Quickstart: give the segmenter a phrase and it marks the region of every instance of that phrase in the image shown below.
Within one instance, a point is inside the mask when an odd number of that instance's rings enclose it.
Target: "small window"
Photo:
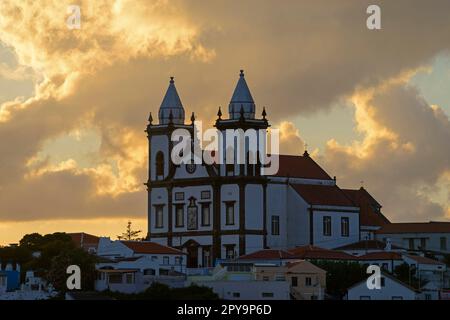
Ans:
[[[183,201],[184,199],[184,192],[176,192],[175,195],[175,200],[178,201]]]
[[[421,248],[419,249],[423,250],[426,249],[426,238],[422,238],[420,239],[421,243]]]
[[[415,248],[414,240],[415,239],[411,238],[409,240],[409,248],[410,250],[414,250]]]
[[[238,292],[233,292],[233,297],[236,298],[240,298],[240,293]]]
[[[323,235],[326,236],[331,236],[331,217],[329,216],[324,216],[323,219]]]
[[[182,259],[181,261],[181,257],[175,257],[175,265],[181,265]]]
[[[382,267],[384,270],[388,270],[389,266],[388,263],[382,263]]]
[[[263,292],[262,295],[263,298],[272,298],[274,297],[274,293],[272,292]]]
[[[125,276],[125,278],[126,284],[130,284],[134,283],[134,279],[133,274],[129,273],[128,272]]]
[[[231,203],[226,203],[226,225],[234,225],[234,203],[230,202]]]
[[[269,276],[263,276],[263,281],[269,281],[270,280]]]
[[[312,286],[312,281],[311,277],[305,277],[305,286],[310,287],[308,286]]]
[[[163,228],[163,205],[158,205],[156,206],[155,207],[155,228]]]
[[[447,238],[445,237],[441,237],[440,240],[440,246],[441,250],[446,251],[447,249]]]
[[[176,214],[175,221],[176,227],[183,227],[184,225],[184,205],[176,205]]]
[[[225,246],[226,250],[226,258],[229,259],[234,259],[235,257],[234,246]]]
[[[210,205],[209,203],[206,203],[202,204],[202,226],[210,226]]]
[[[296,277],[292,277],[291,280],[291,286],[293,287],[297,287],[298,285],[298,278]]]
[[[208,191],[202,191],[201,194],[201,199],[210,199],[211,197],[211,193],[208,189]]]
[[[163,259],[163,264],[165,265],[169,265],[169,257],[168,256],[164,256]]]
[[[349,218],[347,217],[342,217],[341,220],[341,236],[344,237],[349,237]]]
[[[159,151],[156,156],[156,180],[160,180],[163,179],[164,175],[164,156],[163,152]]]
[[[148,269],[145,269],[144,271],[144,275],[150,275],[152,276],[156,274],[156,273],[155,269],[151,269],[152,268]]]
[[[272,226],[271,224],[272,230],[272,235],[280,235],[280,223],[279,216],[272,216]]]

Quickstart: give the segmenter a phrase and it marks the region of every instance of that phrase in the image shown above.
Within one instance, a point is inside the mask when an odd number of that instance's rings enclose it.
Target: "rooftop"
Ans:
[[[414,223],[392,223],[384,225],[381,229],[376,232],[379,234],[383,234],[406,233],[450,233],[450,222],[436,222],[430,221],[432,222]]]
[[[161,245],[157,243],[152,242],[140,241],[121,241],[124,245],[131,249],[134,253],[143,254],[169,254],[180,255],[180,254],[184,255],[187,254],[183,252],[177,249],[176,249],[166,246]]]
[[[333,180],[309,155],[300,156],[288,155],[279,155],[279,172],[274,176],[281,177],[287,177],[308,179],[327,180]]]
[[[292,186],[297,193],[308,203],[312,205],[342,206],[351,207],[357,207],[345,194],[340,188],[336,186],[320,185],[314,185],[296,184]]]

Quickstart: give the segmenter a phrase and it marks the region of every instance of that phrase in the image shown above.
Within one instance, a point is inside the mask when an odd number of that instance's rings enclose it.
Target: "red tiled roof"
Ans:
[[[360,225],[365,226],[382,226],[391,222],[380,212],[381,205],[363,188],[362,188],[356,190],[344,189],[341,190],[356,204],[360,207]]]
[[[429,222],[425,223],[392,223],[384,225],[381,229],[375,233],[384,234],[407,233],[450,233],[450,222]]]
[[[279,168],[278,173],[274,176],[281,177],[288,177],[310,179],[329,180],[333,179],[309,156],[279,155]]]
[[[295,258],[293,255],[288,252],[284,250],[266,249],[262,250],[261,250],[239,257],[239,259],[246,260],[262,260],[266,259],[270,260],[275,259],[291,259]]]
[[[83,247],[87,245],[98,245],[99,241],[99,237],[89,234],[81,232],[82,233],[67,233],[71,238],[77,247]]]
[[[337,248],[334,249],[337,250],[366,250],[364,249],[371,250],[382,250],[386,247],[386,243],[378,240],[363,240],[358,242],[347,245]],[[402,249],[401,247],[391,244],[392,249]]]
[[[357,205],[352,202],[338,186],[316,185],[295,184],[291,185],[298,194],[308,203],[312,205],[322,205],[339,206],[356,207]]]
[[[436,260],[425,257],[412,255],[407,255],[407,257],[415,261],[420,264],[437,265],[443,265],[445,264],[441,262]]]
[[[124,245],[131,249],[134,253],[143,254],[177,254],[175,255],[185,254],[187,254],[177,249],[166,246],[161,245],[157,243],[152,242],[136,241],[121,241]]]
[[[326,249],[309,245],[305,246],[297,247],[287,251],[294,256],[299,259],[307,259],[328,260],[356,260],[357,258],[347,253],[333,250]]]
[[[359,260],[402,260],[402,258],[401,254],[394,252],[389,252],[385,251],[387,252],[375,252],[369,253],[365,255],[361,256],[358,257]]]

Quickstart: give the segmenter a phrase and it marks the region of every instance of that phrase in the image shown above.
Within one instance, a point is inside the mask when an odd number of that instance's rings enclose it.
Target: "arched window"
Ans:
[[[164,175],[164,156],[163,152],[159,151],[156,156],[156,179],[162,179]]]

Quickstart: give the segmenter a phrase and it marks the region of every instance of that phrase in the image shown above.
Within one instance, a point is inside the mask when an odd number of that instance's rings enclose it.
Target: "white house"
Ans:
[[[362,240],[355,243],[336,248],[334,250],[339,250],[355,256],[360,256],[371,253],[378,252],[390,252],[405,253],[408,251],[403,248],[396,245],[392,245],[392,243],[388,238],[385,242],[377,240]]]
[[[381,289],[369,289],[366,282],[368,280],[364,280],[354,285],[347,290],[347,294],[346,298],[349,300],[417,300],[420,296],[420,292],[411,287],[395,278],[387,274],[383,273],[381,277]]]
[[[230,300],[286,300],[290,299],[290,284],[287,280],[285,274],[285,270],[280,270],[281,266],[268,264],[260,265],[251,263],[233,262],[222,262],[216,266],[210,275],[188,276],[188,284],[194,284],[211,288],[221,299]],[[263,280],[257,275],[261,273],[261,268],[266,270],[273,269],[280,271],[278,276]]]
[[[154,282],[164,283],[172,287],[181,287],[185,284],[186,260],[186,254],[179,250],[155,243],[144,241],[112,241],[108,238],[100,238],[98,246],[97,255],[105,260],[96,264],[98,276],[95,282],[95,289],[98,291],[110,290],[125,293],[138,293],[143,291],[149,287]]]
[[[99,241],[97,253],[98,256],[112,260],[114,262],[123,264],[127,258],[132,258],[127,262],[130,262],[134,259],[132,268],[143,270],[145,263],[149,262],[156,263],[159,268],[176,271],[181,273],[186,271],[186,254],[182,251],[153,242],[143,241],[121,241],[117,240],[113,241],[103,236]],[[135,258],[146,257],[150,259],[137,259]],[[132,266],[128,265],[127,268]]]
[[[384,225],[380,230],[376,231],[376,238],[380,240],[391,239],[393,245],[396,245],[411,250],[430,251],[436,253],[442,253],[446,254],[450,253],[450,222],[429,222],[427,223],[393,223]]]
[[[239,145],[239,135],[233,135],[228,143],[235,146],[234,150],[241,148],[246,159],[244,164],[237,164],[235,153],[232,164],[218,161],[211,165],[201,160],[201,164],[189,163],[177,165],[171,161],[171,155],[178,142],[171,139],[174,130],[184,130],[193,142],[199,139],[194,114],[190,117],[190,122],[185,122],[185,111],[172,77],[160,107],[157,125],[151,113],[146,131],[149,143],[149,172],[147,184],[148,196],[148,240],[181,249],[188,254],[187,266],[191,268],[210,267],[219,259],[232,258],[263,249],[284,249],[304,245],[314,245],[326,248],[332,248],[356,242],[361,239],[361,218],[368,228],[378,228],[387,221],[377,207],[375,213],[364,210],[361,217],[359,196],[354,202],[351,195],[337,186],[336,181],[316,163],[306,151],[302,156],[279,155],[279,171],[272,175],[264,175],[266,168],[260,162],[252,163],[249,157],[255,153],[246,137]],[[227,131],[250,133],[252,129],[265,131],[270,126],[265,108],[261,113],[261,117],[257,117],[256,106],[242,71],[229,104],[228,117],[224,116],[220,107],[214,127],[222,134],[216,150],[201,153],[216,160],[223,158],[227,150]],[[265,143],[262,143],[256,154],[266,154]],[[257,136],[258,142],[264,142],[262,137]]]

